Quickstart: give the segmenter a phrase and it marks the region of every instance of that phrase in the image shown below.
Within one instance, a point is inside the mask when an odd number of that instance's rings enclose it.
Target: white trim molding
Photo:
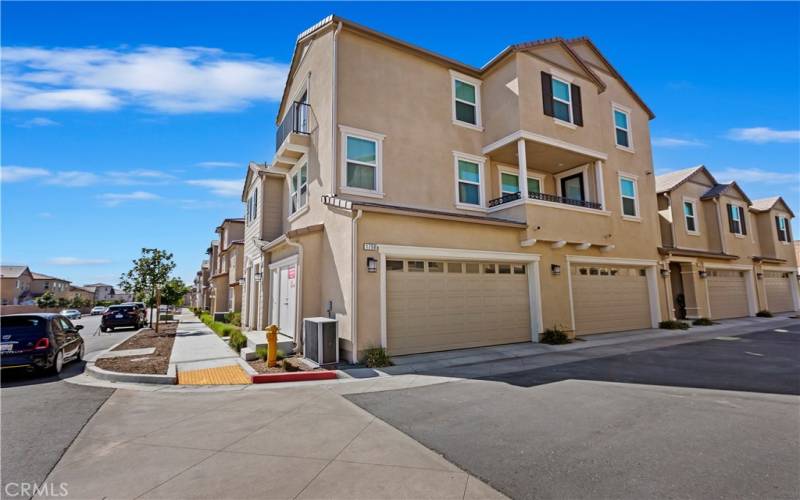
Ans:
[[[377,244],[380,260],[380,335],[382,347],[388,348],[387,319],[386,258],[409,258],[480,261],[492,261],[525,263],[528,278],[531,342],[538,342],[538,337],[543,327],[539,262],[541,258],[540,254],[509,252],[501,252],[480,250],[410,246],[386,244]]]
[[[620,206],[620,211],[621,217],[625,220],[639,222],[641,221],[641,215],[639,199],[638,177],[637,175],[619,171],[618,174],[618,183]],[[634,197],[633,197],[636,214],[632,215],[625,214],[624,207],[623,198],[630,198],[622,194],[622,180],[627,180],[633,182],[634,192]]]
[[[355,195],[382,198],[384,195],[382,187],[383,176],[382,172],[383,168],[383,142],[386,136],[385,134],[359,129],[343,125],[339,125],[340,135],[340,173],[339,188],[342,192]],[[348,136],[360,139],[374,142],[376,145],[375,186],[374,190],[352,187],[347,185],[347,138]]]
[[[681,213],[683,221],[683,226],[686,234],[693,236],[699,236],[701,233],[699,226],[700,219],[698,213],[699,200],[697,198],[686,196],[682,196]],[[688,230],[687,217],[685,211],[685,204],[692,204],[692,209],[695,228],[694,230]]]
[[[482,81],[476,78],[471,77],[450,69],[451,83],[451,90],[452,94],[451,98],[452,118],[453,124],[474,130],[482,131],[481,104],[481,87]],[[475,113],[476,123],[474,124],[458,120],[456,112],[456,102],[459,101],[456,96],[456,81],[458,81],[473,86],[475,90],[475,103],[471,103],[461,100],[464,104],[475,106]]]
[[[492,152],[499,148],[518,140],[523,139],[556,147],[604,161],[608,159],[608,155],[602,152],[564,141],[525,130],[518,130],[482,148],[482,153],[487,154]]]
[[[614,143],[617,149],[631,153],[635,153],[634,140],[633,142],[632,119],[631,120],[632,112],[631,108],[612,101],[611,106],[611,111],[613,138]],[[628,142],[628,146],[624,146],[617,143],[616,130],[622,127],[617,127],[615,117],[615,112],[618,111],[626,116],[627,125],[627,129],[624,129],[627,134]]]
[[[485,169],[486,157],[456,151],[452,151],[453,156],[454,174],[454,200],[456,208],[467,210],[472,210],[486,212],[486,188]],[[478,205],[461,202],[459,195],[459,183],[464,182],[470,184],[476,184],[470,181],[462,181],[459,176],[459,160],[477,164],[478,168],[479,182],[478,180],[479,201]]]

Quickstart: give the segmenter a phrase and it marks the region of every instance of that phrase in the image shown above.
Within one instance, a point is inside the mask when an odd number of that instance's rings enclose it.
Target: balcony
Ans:
[[[573,199],[544,193],[530,192],[529,199],[562,204],[598,210],[602,210],[602,204],[595,202]],[[509,203],[521,199],[521,192],[506,194],[498,198],[489,200],[488,205],[489,208],[497,207],[503,204]]]
[[[276,152],[272,164],[273,168],[292,168],[303,155],[308,152],[310,142],[311,124],[311,108],[309,104],[302,102],[292,102],[288,110],[276,132],[275,140]]]

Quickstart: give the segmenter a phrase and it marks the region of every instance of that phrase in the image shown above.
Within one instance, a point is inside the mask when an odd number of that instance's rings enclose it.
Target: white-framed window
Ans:
[[[612,104],[612,116],[615,134],[615,144],[620,148],[628,150],[633,150],[633,146],[631,130],[631,126],[630,109],[627,108],[618,104]]]
[[[518,173],[511,170],[502,168],[498,170],[500,176],[499,181],[501,196],[508,194],[513,194],[519,192]],[[528,173],[527,178],[528,193],[542,193],[543,177]]]
[[[451,76],[452,98],[453,102],[452,109],[452,119],[455,124],[477,129],[481,129],[480,86],[482,81],[453,71],[451,71]]]
[[[307,205],[308,194],[307,163],[303,163],[302,166],[296,167],[292,173],[290,173],[290,215],[295,214],[296,213]]]
[[[693,235],[699,234],[699,228],[697,214],[697,202],[693,199],[683,198],[683,210],[686,232]]]
[[[788,243],[791,239],[789,233],[789,223],[787,218],[782,216],[776,216],[776,227],[779,241]]]
[[[485,160],[483,157],[471,155],[463,153],[454,152],[454,157],[455,179],[456,183],[455,188],[456,205],[458,208],[471,209],[483,209],[484,205],[483,173]]]
[[[552,76],[553,115],[556,119],[573,124],[573,115],[572,104],[571,87],[570,83],[555,76]]]
[[[619,180],[620,193],[622,214],[624,218],[630,218],[639,219],[639,214],[638,191],[636,177],[627,175],[620,175]]]
[[[728,211],[730,222],[730,231],[736,235],[744,235],[745,233],[743,220],[744,216],[744,212],[743,208],[737,205],[732,204],[728,204]]]
[[[385,135],[343,126],[339,126],[342,133],[342,152],[341,191],[361,195],[382,197],[382,145]]]
[[[253,190],[247,201],[246,213],[246,217],[247,225],[257,218],[256,217],[258,205],[258,187],[253,189]]]

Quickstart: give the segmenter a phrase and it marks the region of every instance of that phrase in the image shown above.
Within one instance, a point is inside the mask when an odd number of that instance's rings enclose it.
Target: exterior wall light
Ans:
[[[240,286],[244,286],[246,282],[245,278],[240,278],[239,280],[238,278],[238,283]]]
[[[699,276],[702,280],[703,279],[707,278],[708,274],[707,271],[703,270],[700,270],[699,272]]]
[[[669,269],[661,269],[660,272],[661,276],[667,278],[665,277],[669,277],[671,273]]]
[[[557,276],[561,274],[561,266],[557,264],[551,264],[551,274]]]
[[[373,257],[367,257],[367,269],[369,273],[373,273],[377,272],[377,259]]]
[[[759,280],[763,279],[764,275],[762,272],[755,273],[758,280]]]
[[[262,274],[261,272],[258,272],[254,273],[254,279],[256,282],[260,282],[262,279]]]

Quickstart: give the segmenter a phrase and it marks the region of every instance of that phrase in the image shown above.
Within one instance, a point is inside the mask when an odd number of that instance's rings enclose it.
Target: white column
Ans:
[[[601,206],[604,211],[606,209],[604,187],[602,161],[597,159],[595,162],[595,175],[597,194],[597,201]]]
[[[526,154],[525,139],[520,139],[517,141],[518,151],[518,182],[521,199],[526,200],[529,198],[527,179],[527,163]]]

